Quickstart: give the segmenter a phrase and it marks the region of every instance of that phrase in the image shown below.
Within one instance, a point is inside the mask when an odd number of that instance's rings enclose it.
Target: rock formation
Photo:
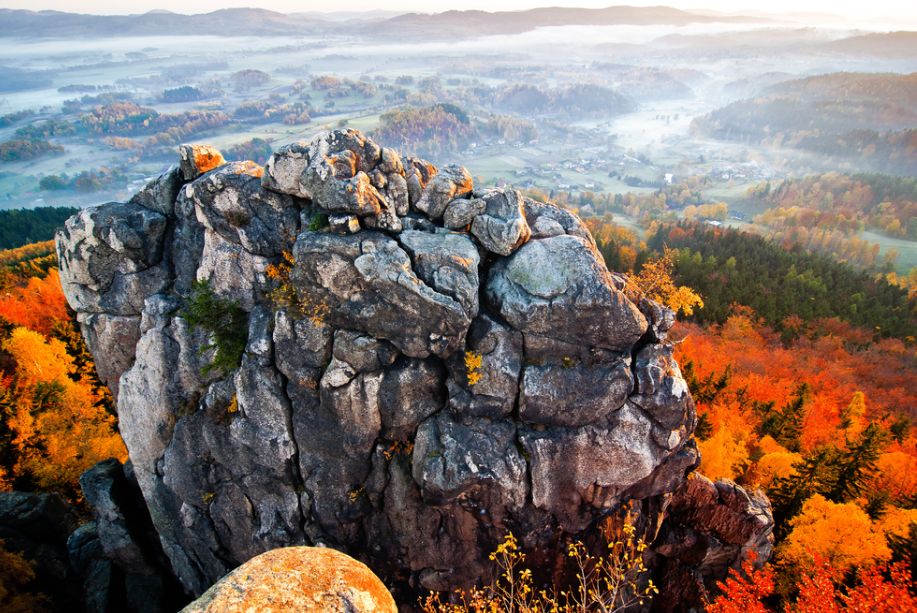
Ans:
[[[179,166],[148,185],[129,202],[84,209],[69,220],[57,238],[62,283],[103,377],[116,395],[120,428],[165,555],[188,593],[199,595],[230,569],[269,549],[300,544],[331,546],[361,558],[394,587],[442,590],[473,583],[488,572],[487,554],[508,530],[545,559],[563,552],[564,543],[630,500],[647,502],[647,525],[658,525],[667,499],[699,461],[691,436],[696,422],[693,402],[666,339],[675,315],[657,303],[627,299],[624,278],[608,271],[586,227],[573,214],[507,189],[477,189],[464,167],[435,168],[426,161],[401,157],[349,129],[281,148],[263,168],[249,162],[226,162],[211,148],[185,148]],[[208,295],[213,324],[241,340],[231,369],[210,368],[216,351],[213,331],[189,324],[188,305],[196,291]]]

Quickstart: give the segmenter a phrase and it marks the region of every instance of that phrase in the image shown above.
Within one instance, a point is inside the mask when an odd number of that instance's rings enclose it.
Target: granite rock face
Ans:
[[[405,159],[348,129],[279,149],[263,170],[250,163],[228,163],[201,173],[184,169],[165,174],[127,204],[109,204],[79,212],[57,237],[64,288],[105,379],[116,388],[120,427],[156,531],[173,570],[188,592],[198,596],[230,569],[267,550],[290,545],[328,545],[359,557],[399,590],[449,589],[474,583],[490,569],[487,554],[509,529],[547,556],[563,554],[563,539],[577,534],[630,500],[661,500],[681,485],[698,460],[693,442],[694,406],[665,338],[673,314],[657,304],[636,305],[624,295],[622,279],[609,273],[582,221],[566,211],[507,190],[476,191],[467,171],[457,166],[439,170],[423,160]],[[244,352],[229,373],[205,369],[213,357],[206,332],[189,325],[183,310],[194,282],[205,281],[216,299],[237,304],[247,317]]]

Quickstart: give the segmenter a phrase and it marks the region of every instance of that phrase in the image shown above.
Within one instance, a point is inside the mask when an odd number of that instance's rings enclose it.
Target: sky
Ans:
[[[917,18],[917,2],[901,0],[668,0],[545,0],[541,2],[530,0],[379,0],[349,0],[345,3],[312,2],[299,0],[196,0],[190,3],[185,0],[58,0],[0,0],[0,7],[36,10],[51,9],[73,12],[109,14],[137,13],[155,9],[164,9],[182,13],[201,13],[228,7],[252,6],[284,12],[339,11],[345,7],[350,11],[385,10],[435,12],[451,9],[518,10],[540,6],[576,6],[596,8],[617,4],[640,5],[667,5],[684,9],[699,8],[728,12],[763,11],[774,13],[806,12],[827,13],[858,19],[900,18],[912,24]]]

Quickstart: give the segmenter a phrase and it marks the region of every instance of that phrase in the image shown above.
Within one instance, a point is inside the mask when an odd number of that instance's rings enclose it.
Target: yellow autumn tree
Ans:
[[[766,488],[778,479],[785,478],[790,476],[795,473],[794,465],[802,461],[801,454],[788,451],[775,451],[764,455],[755,463],[756,485]]]
[[[703,308],[703,302],[700,296],[690,288],[686,286],[677,286],[673,280],[675,251],[666,247],[662,256],[646,262],[639,273],[631,276],[632,286],[631,290],[637,298],[645,296],[668,307],[676,312],[688,316],[692,315],[695,308]]]
[[[115,420],[100,403],[100,399],[89,381],[75,380],[76,368],[63,343],[55,339],[47,339],[37,332],[22,327],[14,329],[2,346],[15,364],[12,378],[5,390],[4,417],[11,434],[11,443],[17,451],[16,464],[12,467],[13,477],[31,478],[40,488],[61,490],[76,495],[79,475],[97,462],[113,457],[126,461],[126,450],[115,428]]]
[[[741,437],[737,436],[726,426],[721,426],[715,434],[705,441],[699,441],[698,446],[701,456],[700,472],[712,480],[723,478],[734,480],[743,473],[749,459],[748,449]]]
[[[805,502],[801,513],[790,521],[792,529],[780,549],[780,559],[791,566],[807,569],[813,568],[816,557],[826,561],[833,568],[845,572],[855,567],[863,567],[888,560],[891,553],[881,528],[874,525],[865,511],[853,503],[836,503],[829,501],[819,494],[815,494]]]

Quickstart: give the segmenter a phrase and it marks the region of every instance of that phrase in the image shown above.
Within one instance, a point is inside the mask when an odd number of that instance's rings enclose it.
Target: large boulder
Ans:
[[[183,613],[242,613],[250,611],[286,611],[338,613],[397,613],[395,602],[383,583],[363,564],[338,551],[326,548],[290,547],[270,551],[253,558],[223,578],[198,599],[183,609]]]
[[[490,308],[516,329],[579,345],[619,351],[631,348],[647,329],[646,319],[635,305],[616,288],[599,255],[585,240],[574,235],[563,234],[547,238],[529,241],[509,257],[497,261],[490,268],[485,291]]]
[[[671,324],[664,308],[632,303],[604,264],[584,224],[573,214],[507,190],[476,191],[466,170],[400,157],[349,129],[279,149],[263,170],[251,163],[232,163],[205,170],[202,164],[160,177],[129,204],[113,204],[79,213],[57,237],[64,291],[78,313],[101,373],[117,388],[119,425],[164,556],[187,592],[198,596],[229,570],[265,551],[288,545],[330,545],[361,558],[411,602],[417,591],[470,586],[493,570],[486,556],[510,529],[548,565],[564,557],[564,544],[631,501],[645,501],[646,525],[657,525],[665,497],[682,485],[697,461],[694,406],[664,336]],[[111,513],[98,517],[97,539],[116,560],[136,559],[120,517]],[[191,326],[186,315],[190,295],[204,287],[213,313],[206,326]],[[235,339],[228,368],[212,369],[214,343]],[[244,319],[224,317],[229,308],[242,312]],[[232,329],[213,329],[232,320]]]

